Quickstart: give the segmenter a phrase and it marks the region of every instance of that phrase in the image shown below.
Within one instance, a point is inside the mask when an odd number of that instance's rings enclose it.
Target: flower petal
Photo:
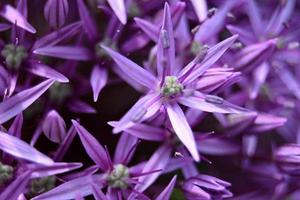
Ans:
[[[157,42],[158,37],[159,33],[159,31],[158,27],[151,23],[146,20],[145,20],[141,18],[135,17],[134,19],[137,25],[146,33],[149,38],[151,38],[152,41]]]
[[[137,138],[131,135],[124,133],[123,133],[119,139],[119,141],[115,150],[114,159],[114,163],[119,163],[126,164],[130,161],[132,156],[134,152],[132,149],[137,143]]]
[[[14,120],[8,131],[8,135],[9,134],[18,138],[22,137],[21,136],[21,134],[23,123],[23,114],[21,113],[17,115]]]
[[[150,89],[154,89],[152,88],[155,87],[156,83],[156,78],[150,73],[132,61],[123,56],[115,51],[109,48],[102,45],[101,46],[112,58],[117,64],[120,70],[124,72],[123,73],[130,77],[140,84],[145,86]]]
[[[32,162],[42,164],[44,165],[48,165],[53,164],[53,160],[47,156],[38,151],[33,147],[16,137],[10,135],[6,133],[0,131],[0,149],[6,153],[7,153],[18,158],[24,159]]]
[[[260,37],[264,28],[263,25],[259,9],[255,1],[253,0],[251,0],[247,2],[247,13],[249,17],[252,28],[252,29],[255,33],[256,37]]]
[[[24,90],[0,103],[0,124],[1,124],[7,121],[24,110],[28,107],[42,95],[54,82],[53,80],[47,80],[29,89]]]
[[[47,56],[65,59],[77,60],[82,61],[87,61],[92,59],[93,58],[92,54],[89,49],[85,48],[86,47],[72,46],[46,46],[48,47],[44,47],[36,49],[33,52],[34,54]]]
[[[7,4],[5,5],[3,5],[0,10],[0,15],[13,24],[15,24],[21,28],[22,28],[31,33],[36,33],[36,29],[28,23],[24,17],[18,10]]]
[[[125,5],[124,0],[107,0],[107,1],[114,12],[115,14],[121,22],[122,24],[126,24],[127,20]]]
[[[196,14],[198,18],[199,22],[201,22],[205,20],[207,16],[207,4],[206,0],[190,0],[194,8]]]
[[[175,175],[170,182],[166,188],[161,192],[159,196],[154,199],[156,200],[165,200],[170,199],[171,194],[174,188],[176,182],[177,176]]]
[[[170,104],[167,104],[166,107],[167,112],[171,123],[174,130],[177,136],[184,145],[189,151],[195,160],[195,161],[199,161],[200,159],[197,149],[195,139],[192,131],[188,123],[182,110],[179,106],[178,104],[174,103]]]
[[[108,160],[106,152],[103,146],[82,126],[76,121],[74,120],[72,120],[72,122],[76,130],[80,137],[80,139],[86,151],[92,160],[104,171],[108,170],[110,166],[110,162]]]
[[[107,70],[97,65],[93,68],[90,79],[90,83],[92,87],[93,92],[93,96],[94,102],[97,102],[100,92],[105,85],[106,85],[108,77]]]
[[[65,122],[61,116],[55,110],[51,110],[47,115],[43,123],[43,124],[42,128],[44,133],[48,139],[56,143],[61,143],[64,139],[66,136],[66,126]]]
[[[68,0],[48,0],[45,5],[44,10],[44,16],[49,25],[53,28],[58,28],[62,26],[64,24],[68,14],[69,8]]]

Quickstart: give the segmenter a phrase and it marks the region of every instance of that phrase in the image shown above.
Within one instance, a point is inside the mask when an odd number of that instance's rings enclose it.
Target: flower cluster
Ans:
[[[275,200],[300,199],[300,121],[300,14],[300,2],[295,0],[126,0],[1,0],[0,7],[0,200],[66,200],[70,199],[123,200],[220,200],[224,199],[247,200],[271,199]]]

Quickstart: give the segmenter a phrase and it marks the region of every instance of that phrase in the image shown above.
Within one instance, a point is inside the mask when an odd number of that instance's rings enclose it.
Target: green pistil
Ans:
[[[55,82],[51,87],[49,91],[50,93],[50,97],[51,101],[55,102],[59,104],[61,103],[69,97],[72,93],[72,89],[70,85],[71,84],[66,84]]]
[[[35,194],[40,194],[44,192],[48,191],[53,188],[55,187],[55,177],[53,176],[47,176],[49,177],[45,177],[37,179],[32,180],[30,184],[30,191],[31,193],[37,195]]]
[[[173,76],[167,76],[166,75],[165,80],[163,87],[161,88],[161,92],[164,97],[173,97],[181,93],[183,89],[183,86],[178,82],[177,77]]]
[[[12,167],[8,165],[2,164],[0,161],[0,185],[1,185],[12,178],[13,174],[13,167]]]
[[[28,55],[26,49],[22,46],[16,46],[12,44],[9,44],[5,46],[1,52],[1,54],[5,59],[6,65],[10,68],[16,70],[18,70],[22,62],[26,59]]]
[[[114,168],[107,176],[108,185],[111,187],[116,188],[122,189],[126,189],[128,186],[127,182],[126,182],[129,177],[129,171],[128,167],[125,166],[121,164],[118,164],[114,166]]]
[[[104,39],[100,42],[96,44],[95,49],[95,54],[97,58],[110,58],[107,53],[101,46],[102,45],[109,47],[112,49],[117,50],[117,47],[115,43],[109,38],[106,38]]]

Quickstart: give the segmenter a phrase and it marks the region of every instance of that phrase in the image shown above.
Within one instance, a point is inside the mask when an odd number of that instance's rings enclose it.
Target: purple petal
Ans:
[[[63,141],[66,136],[66,126],[65,122],[61,116],[55,110],[51,110],[47,115],[43,123],[43,124],[42,128],[44,133],[48,139],[56,143],[60,143]]]
[[[250,21],[252,28],[252,29],[255,33],[256,37],[260,37],[264,28],[262,22],[263,22],[261,18],[259,9],[255,1],[253,0],[251,0],[247,2],[247,11]]]
[[[72,46],[46,46],[48,47],[44,47],[36,49],[33,52],[34,54],[48,56],[58,58],[75,60],[84,61],[88,61],[92,59],[93,58],[92,54],[89,49],[85,48],[86,47]]]
[[[49,165],[53,164],[53,160],[47,156],[38,151],[33,147],[16,137],[10,135],[6,133],[0,131],[0,149],[5,152],[9,154],[18,158],[24,159],[32,162],[41,164],[45,165]]]
[[[98,185],[94,185],[92,186],[93,194],[94,198],[95,196],[95,200],[109,200],[102,191],[102,190],[98,188]]]
[[[0,32],[5,31],[11,28],[12,27],[8,24],[2,23],[0,23]]]
[[[190,0],[193,6],[199,21],[200,22],[204,21],[206,19],[207,15],[207,4],[206,0]]]
[[[8,131],[8,135],[9,134],[18,138],[22,137],[21,136],[21,134],[23,123],[23,115],[21,112],[20,114],[16,116],[13,122]]]
[[[146,33],[149,38],[151,38],[152,41],[157,42],[158,37],[159,33],[159,31],[158,27],[147,21],[141,18],[135,17],[137,18],[134,18],[135,21],[138,26]]]
[[[227,113],[236,113],[236,114],[240,113],[251,112],[250,111],[244,108],[237,106],[226,101],[220,97],[219,97],[212,95],[206,95],[198,93],[193,96],[187,97],[183,97],[179,99],[179,102],[184,105],[192,108],[201,110],[206,112]]]
[[[72,112],[79,113],[96,113],[97,111],[92,107],[88,104],[78,99],[71,99],[73,100],[69,101],[67,106]]]
[[[137,138],[128,134],[124,133],[123,133],[120,138],[116,148],[115,150],[114,159],[114,163],[119,163],[126,164],[130,161],[132,156],[134,152],[132,149],[137,143]],[[124,163],[125,162],[127,163]]]
[[[44,10],[44,14],[45,18],[49,25],[53,28],[58,28],[62,26],[64,24],[68,14],[69,8],[68,0],[48,0],[45,5]]]
[[[124,130],[133,126],[134,124],[139,123],[149,118],[159,111],[159,110],[161,106],[160,97],[158,94],[154,93],[155,94],[148,94],[145,96],[139,99],[136,103],[121,119],[116,125],[113,130],[114,133],[118,133]]]
[[[0,197],[0,199],[7,200],[16,200],[20,194],[24,193],[26,191],[26,187],[30,179],[30,177],[31,171],[25,171],[27,172],[23,173],[16,178],[13,182],[11,182],[1,194]]]
[[[100,92],[105,85],[106,85],[108,77],[107,70],[97,65],[95,65],[92,71],[90,79],[90,83],[92,87],[93,91],[93,96],[94,102],[97,102]]]
[[[82,126],[76,121],[74,120],[72,120],[72,122],[76,130],[80,137],[80,139],[86,151],[92,160],[104,171],[108,170],[110,166],[110,162],[108,160],[106,152],[103,146]]]
[[[200,160],[196,145],[196,144],[193,133],[188,123],[182,110],[179,106],[178,104],[174,103],[172,104],[167,104],[166,107],[169,118],[173,128],[177,136],[184,145],[189,151],[195,160],[195,161],[199,161]]]
[[[121,22],[122,24],[126,24],[127,20],[125,5],[124,0],[107,0],[107,1],[114,12],[115,14]]]
[[[164,145],[154,152],[154,153],[146,164],[141,173],[145,173],[150,172],[156,170],[160,170],[164,170],[164,169],[169,161],[171,151],[170,147]],[[159,176],[162,172],[162,171],[161,172],[157,172],[144,176],[140,176],[138,180],[141,184],[136,185],[134,189],[137,191],[142,192],[146,190]],[[133,197],[137,194],[131,194],[130,196]],[[128,199],[132,199],[129,197],[128,197]]]
[[[102,45],[101,46],[113,59],[117,64],[121,71],[142,85],[143,85],[150,89],[154,89],[153,88],[156,84],[156,78],[150,73],[130,60],[118,53],[109,48]]]
[[[166,188],[161,192],[159,196],[154,199],[156,200],[165,200],[170,199],[171,194],[174,188],[176,182],[177,176],[175,175],[170,182]]]
[[[26,70],[36,75],[50,79],[52,79],[62,83],[66,83],[69,82],[68,78],[64,76],[64,75],[52,68],[46,65],[38,63],[31,63],[30,67],[26,68]]]
[[[47,80],[29,89],[24,90],[0,103],[0,124],[4,123],[24,110],[28,107],[42,95],[54,82],[53,80]]]
[[[86,196],[87,196],[93,193],[92,186],[93,183],[97,184],[98,188],[102,188],[103,184],[103,177],[99,175],[93,175],[91,176],[87,176],[76,179],[66,182],[51,190],[38,196],[33,198],[32,200],[66,200],[73,199],[77,197],[77,195]]]
[[[8,5],[3,5],[0,10],[0,15],[13,24],[15,24],[21,28],[25,29],[26,30],[31,33],[36,33],[36,29],[29,24],[21,13],[17,10],[11,6],[7,4]]]
[[[192,82],[196,79],[201,75],[218,60],[233,43],[237,38],[239,36],[235,35],[228,38],[209,49],[204,59],[200,64],[199,67],[195,68],[192,72],[183,82],[183,84],[187,84]],[[196,63],[196,58],[180,71],[180,76],[185,76],[185,74],[189,72],[194,66]]]
[[[77,0],[78,9],[79,11],[80,17],[82,21],[82,25],[84,29],[85,32],[91,41],[95,41],[98,37],[98,35],[95,22],[91,16],[90,15],[89,11],[82,0]]]
[[[81,23],[82,22],[75,22],[73,23],[68,25],[62,28],[44,36],[36,40],[32,49],[35,49],[47,46],[53,46],[64,40],[69,39],[73,36],[80,31]]]
[[[164,9],[164,13],[163,22],[160,32],[158,43],[157,52],[157,69],[159,77],[161,78],[165,76],[172,75],[174,74],[175,48],[174,40],[173,27],[170,10],[168,3],[165,3]]]
[[[226,28],[234,35],[239,35],[239,40],[243,43],[247,45],[252,44],[256,41],[256,39],[252,32],[244,28],[242,28],[232,25],[227,25]]]

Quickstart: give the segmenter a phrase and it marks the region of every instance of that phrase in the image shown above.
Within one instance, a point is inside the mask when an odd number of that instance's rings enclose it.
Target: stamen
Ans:
[[[164,49],[166,49],[170,47],[170,43],[168,35],[166,30],[164,29],[162,29],[160,35],[161,33],[162,44]]]
[[[208,95],[205,97],[205,101],[209,103],[218,104],[223,104],[224,103],[224,99],[220,97],[213,95]]]

